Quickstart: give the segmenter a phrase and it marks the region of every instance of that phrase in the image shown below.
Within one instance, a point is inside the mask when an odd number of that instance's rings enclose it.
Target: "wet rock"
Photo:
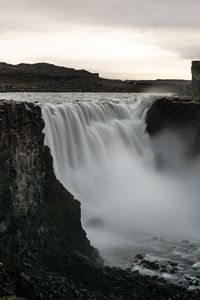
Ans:
[[[149,261],[144,259],[140,262],[140,266],[141,265],[146,268],[152,270],[158,271],[160,267],[158,263],[154,261]]]
[[[169,265],[174,267],[178,266],[178,263],[170,261],[168,261]]]
[[[144,258],[144,256],[140,254],[137,254],[135,257],[136,260],[143,260]]]
[[[199,121],[200,111],[200,102],[196,101],[192,98],[176,98],[164,97],[155,101],[148,111],[146,117],[146,129],[151,138],[155,137],[164,130],[168,130],[177,131],[182,138],[187,140],[187,142],[189,137],[189,142],[184,154],[188,158],[192,158],[200,153],[200,125]],[[160,157],[161,165],[166,153],[158,153],[157,155]],[[169,159],[167,160],[161,168],[166,166],[166,164],[169,164]],[[190,241],[185,240],[186,243]]]
[[[165,268],[161,268],[160,271],[162,273],[167,273],[167,269]]]

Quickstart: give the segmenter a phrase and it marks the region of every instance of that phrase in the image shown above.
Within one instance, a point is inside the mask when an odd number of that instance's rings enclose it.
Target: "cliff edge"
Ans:
[[[98,254],[96,250],[92,248],[81,225],[80,216],[80,204],[62,185],[56,178],[54,174],[52,158],[48,147],[44,145],[44,133],[43,135],[44,122],[41,116],[41,108],[31,103],[24,103],[8,101],[0,101],[0,261],[4,262],[11,259],[13,264],[17,265],[19,269],[24,269],[24,266],[50,271],[66,272],[66,268],[71,252],[78,257],[84,256],[96,264],[98,258]]]
[[[0,105],[0,245],[0,297],[11,297],[15,299],[22,297],[26,299],[62,299],[73,300],[77,299],[94,300],[130,300],[163,299],[197,300],[200,296],[198,291],[187,291],[186,288],[176,286],[162,279],[140,275],[137,271],[124,270],[102,266],[102,260],[97,251],[91,246],[81,225],[80,216],[80,204],[62,185],[55,177],[52,158],[49,149],[44,144],[44,136],[43,131],[44,125],[40,107],[31,103],[7,101],[1,100]]]
[[[193,157],[199,154],[200,146],[200,124],[199,120],[200,116],[200,103],[191,98],[177,98],[163,97],[154,102],[148,111],[146,117],[146,131],[152,138],[158,135],[162,132],[167,130],[175,133],[179,136],[181,140],[186,142],[187,149],[185,148],[186,153],[187,157]]]

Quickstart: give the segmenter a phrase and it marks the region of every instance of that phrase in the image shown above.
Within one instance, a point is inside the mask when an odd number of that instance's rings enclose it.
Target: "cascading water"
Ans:
[[[142,113],[140,103],[135,102],[127,104],[119,103],[85,103],[72,103],[62,104],[57,106],[48,104],[43,108],[43,114],[46,126],[45,130],[46,142],[49,146],[54,159],[54,166],[57,177],[67,188],[72,188],[75,193],[77,192],[73,187],[75,183],[73,183],[73,174],[77,173],[83,168],[98,162],[100,166],[103,161],[108,162],[109,158],[117,152],[128,152],[135,156],[145,157],[149,154],[148,139],[145,133],[145,125],[141,116]]]
[[[191,207],[195,196],[191,195],[191,185],[186,185],[189,177],[179,176],[156,170],[155,163],[155,150],[145,131],[145,114],[148,104],[144,101],[134,99],[126,100],[119,101],[106,100],[102,101],[90,101],[64,102],[57,104],[46,103],[42,108],[45,125],[45,141],[50,148],[53,159],[56,176],[63,184],[81,203],[82,223],[92,243],[109,262],[123,265],[120,260],[127,255],[132,256],[142,251],[154,257],[159,253],[167,257],[169,250],[169,243],[158,247],[150,242],[153,235],[163,236],[171,234],[182,234],[190,231],[191,220],[194,215],[194,211]],[[170,139],[168,135],[168,144],[170,144]],[[186,200],[190,199],[190,203]]]
[[[68,189],[82,202],[82,220],[85,227],[89,224],[92,219],[104,225],[109,223],[110,216],[108,211],[114,206],[120,205],[118,201],[119,195],[121,196],[121,205],[126,201],[124,197],[130,198],[135,194],[132,189],[133,195],[126,195],[126,191],[130,192],[128,185],[133,185],[134,179],[133,174],[129,171],[137,168],[138,176],[140,171],[139,165],[151,165],[153,169],[154,162],[147,134],[145,132],[145,125],[144,120],[145,110],[140,101],[131,101],[124,103],[105,102],[101,103],[97,102],[67,103],[58,105],[46,104],[43,108],[43,114],[45,121],[45,130],[46,144],[50,147],[54,160],[54,166],[57,177],[63,184]],[[101,212],[102,208],[106,210]]]
[[[128,267],[146,274],[162,276],[172,281],[193,288],[200,288],[200,239],[199,235],[200,223],[199,219],[200,169],[199,157],[189,161],[185,155],[193,144],[193,128],[182,127],[175,131],[165,130],[152,139],[145,132],[145,113],[153,99],[140,94],[68,93],[22,93],[3,93],[2,98],[15,100],[36,102],[41,106],[45,123],[45,141],[52,153],[55,173],[57,177],[63,184],[81,203],[82,223],[92,244],[97,247],[107,263],[124,268]]]

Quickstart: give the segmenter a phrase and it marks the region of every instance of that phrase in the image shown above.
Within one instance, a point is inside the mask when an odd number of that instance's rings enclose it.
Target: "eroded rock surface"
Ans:
[[[137,272],[127,271],[115,268],[103,267],[97,251],[91,246],[81,225],[80,218],[80,204],[62,185],[54,175],[52,159],[48,147],[44,146],[43,123],[40,107],[31,103],[6,101],[0,101],[0,243],[0,276],[2,280],[0,284],[0,297],[7,296],[19,296],[28,299],[83,299],[88,300],[93,299],[133,300],[158,299],[197,300],[200,296],[198,291],[191,292],[182,287],[178,287],[161,279],[141,275]]]
[[[196,101],[191,98],[185,98],[181,99],[177,98],[162,98],[155,101],[150,108],[147,113],[146,118],[147,127],[146,128],[148,134],[152,137],[154,137],[164,131],[168,130],[171,132],[177,133],[183,141],[186,141],[187,145],[186,151],[186,155],[193,156],[199,154],[200,146],[200,102]]]
[[[44,146],[44,138],[43,131],[44,123],[41,116],[41,108],[31,103],[21,103],[2,101],[0,103],[0,246],[1,252],[11,256],[20,267],[24,265],[39,266],[43,269],[55,270],[63,270],[69,258],[69,253],[74,252],[87,257],[96,263],[98,256],[97,251],[92,248],[81,225],[80,216],[80,204],[62,185],[56,178],[54,174],[52,159],[48,147]],[[2,261],[4,257],[2,253]]]

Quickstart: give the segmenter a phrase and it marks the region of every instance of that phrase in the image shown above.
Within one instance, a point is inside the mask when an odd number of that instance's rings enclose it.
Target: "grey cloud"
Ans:
[[[4,18],[5,14],[12,24],[12,18],[15,18],[20,23],[24,18],[27,23],[39,22],[41,25],[50,22],[72,22],[81,24],[85,23],[90,24],[95,24],[104,26],[109,25],[113,26],[154,27],[158,26],[159,28],[166,27],[189,27],[200,28],[200,20],[199,16],[200,8],[200,0],[167,0],[169,1],[160,0],[79,0],[0,0],[1,6],[0,17]]]
[[[58,26],[63,26],[72,24],[107,27],[123,27],[135,30],[148,31],[153,32],[155,42],[162,44],[167,48],[177,51],[182,55],[192,57],[198,55],[198,45],[194,44],[194,40],[184,36],[186,32],[194,31],[196,35],[196,41],[200,31],[200,20],[199,16],[200,8],[200,1],[198,0],[111,0],[0,0],[0,36],[6,37],[8,35],[20,34],[26,31],[30,32],[44,30],[50,30]]]
[[[200,35],[200,30],[196,29],[192,29],[188,28],[183,30],[179,28],[172,30],[168,28],[163,30],[159,29],[158,28],[156,32],[152,31],[151,34],[151,38],[152,42],[154,45],[156,44],[163,49],[166,49],[177,53],[182,57],[186,59],[199,59],[200,57],[200,39],[198,38]]]

